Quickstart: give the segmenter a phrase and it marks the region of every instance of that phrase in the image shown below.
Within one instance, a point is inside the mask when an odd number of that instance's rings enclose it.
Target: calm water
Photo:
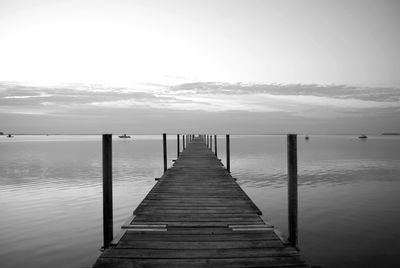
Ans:
[[[31,267],[78,267],[91,266],[100,253],[99,249],[102,245],[101,136],[17,136],[11,139],[0,135],[0,267],[21,267],[27,264]],[[299,245],[302,255],[312,264],[327,267],[400,267],[400,261],[397,255],[400,249],[400,137],[371,137],[364,141],[352,136],[312,136],[307,142],[299,135],[298,145],[299,157]],[[265,218],[287,234],[286,136],[232,136],[231,141],[231,169],[234,176],[263,212]],[[113,148],[114,160],[114,225],[116,234],[120,226],[155,183],[154,178],[162,175],[162,144],[160,136],[134,136],[134,140],[120,140],[114,138]],[[169,136],[169,161],[176,157],[175,136]],[[220,139],[218,144],[220,156],[225,163],[224,140]]]

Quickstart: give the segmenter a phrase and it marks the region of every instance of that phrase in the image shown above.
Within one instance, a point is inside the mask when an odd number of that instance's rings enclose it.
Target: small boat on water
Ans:
[[[13,135],[9,134],[8,133],[7,137],[10,138],[15,137]]]
[[[305,140],[309,140],[309,136],[307,134],[305,137]]]
[[[362,139],[367,139],[368,137],[367,136],[363,134],[364,135],[361,135],[357,138]]]
[[[121,138],[132,138],[128,135],[124,134],[117,137]]]

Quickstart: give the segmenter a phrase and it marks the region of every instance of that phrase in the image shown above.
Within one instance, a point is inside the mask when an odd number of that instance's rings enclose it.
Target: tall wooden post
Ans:
[[[226,136],[226,155],[227,167],[227,171],[230,172],[230,136],[228,133]]]
[[[181,135],[177,134],[177,158],[179,158],[180,154],[180,136]]]
[[[212,152],[213,147],[212,149],[213,141],[213,137],[214,136],[210,135],[210,146],[209,147]]]
[[[288,224],[289,236],[288,240],[293,247],[297,247],[298,239],[298,196],[297,185],[298,187],[297,178],[297,134],[288,134],[287,137],[288,175]]]
[[[183,149],[184,151],[186,147],[185,142],[185,135],[182,135],[183,139]]]
[[[215,156],[218,157],[217,150],[217,135],[214,135],[214,141],[215,139],[214,146],[215,147],[214,150]]]
[[[206,146],[209,147],[209,135],[207,135],[206,138]]]
[[[166,133],[163,133],[163,160],[164,172],[168,171],[167,170],[167,148],[166,137]]]
[[[112,134],[103,134],[102,139],[102,145],[103,167],[103,231],[104,245],[104,249],[108,249],[109,245],[113,238],[113,208],[112,185]]]

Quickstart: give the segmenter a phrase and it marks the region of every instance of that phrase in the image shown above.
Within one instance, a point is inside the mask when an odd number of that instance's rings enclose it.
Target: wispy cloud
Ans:
[[[52,95],[44,93],[40,93],[39,95],[28,95],[24,96],[19,95],[13,96],[6,96],[2,98],[4,99],[21,99],[38,98],[42,98],[51,97]]]
[[[377,111],[391,109],[395,111],[400,111],[400,89],[385,87],[378,88],[339,86],[302,85],[252,84],[236,83],[238,84],[206,82],[204,83],[194,83],[171,86],[152,84],[140,84],[129,87],[116,87],[101,85],[73,84],[42,87],[7,83],[0,84],[0,103],[2,112],[36,113],[41,114],[46,113],[67,112],[71,110],[100,109],[157,109],[202,111],[213,112],[238,111],[251,112],[284,112],[305,117],[331,117],[347,115],[354,116],[368,110]]]

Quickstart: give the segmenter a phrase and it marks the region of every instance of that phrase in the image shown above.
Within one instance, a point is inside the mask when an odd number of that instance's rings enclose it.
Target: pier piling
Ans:
[[[216,157],[218,157],[217,150],[217,135],[214,135],[214,141],[215,139],[214,146],[214,153]]]
[[[289,236],[288,240],[293,247],[297,247],[298,237],[298,209],[297,172],[297,134],[288,134],[287,137],[288,174],[288,224]]]
[[[230,136],[228,133],[226,136],[226,157],[227,167],[226,167],[228,172],[230,172]]]
[[[177,134],[177,158],[179,158],[180,154],[180,136],[181,135]]]
[[[164,172],[168,171],[167,170],[167,148],[166,137],[166,133],[163,133],[163,160]]]
[[[109,245],[113,238],[113,207],[112,184],[112,134],[104,134],[102,138],[102,145],[103,167],[103,233],[104,249],[108,249]]]

